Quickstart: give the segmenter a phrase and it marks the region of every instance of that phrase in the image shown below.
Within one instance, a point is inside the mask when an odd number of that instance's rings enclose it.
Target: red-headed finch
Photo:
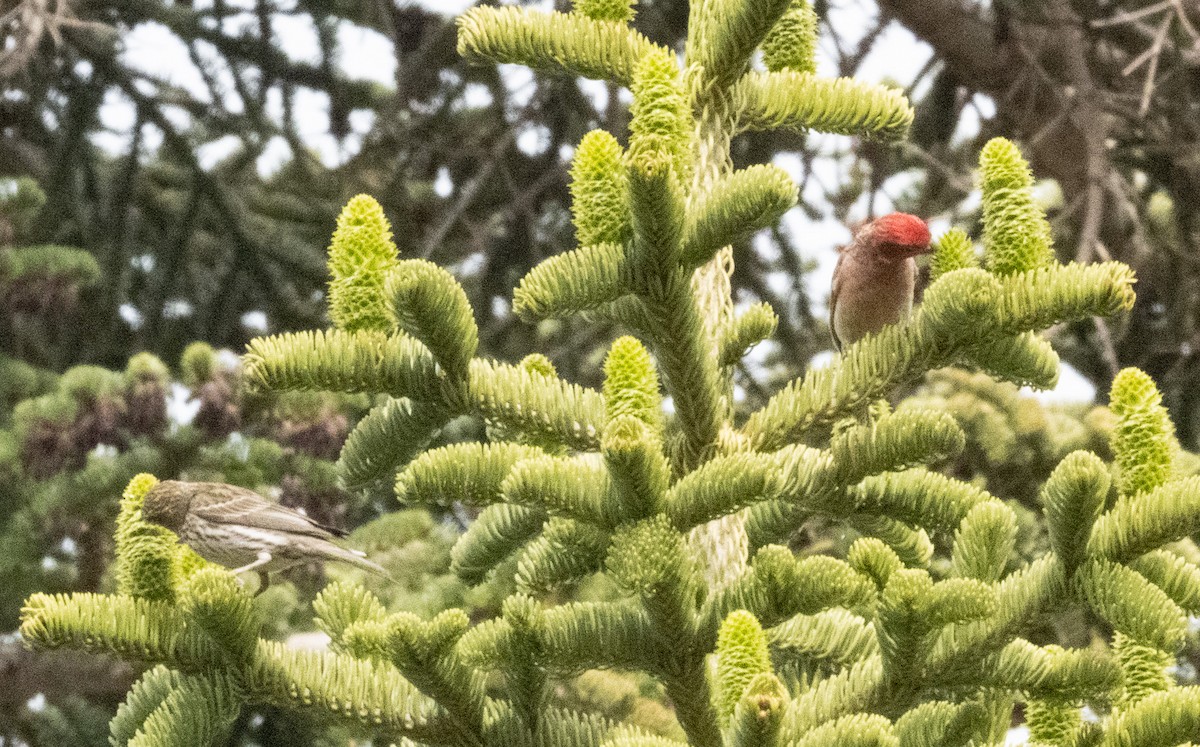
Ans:
[[[912,309],[916,272],[915,256],[931,251],[931,234],[925,222],[916,216],[902,213],[893,213],[879,218],[861,227],[850,244],[842,248],[833,276],[830,304],[830,325],[834,343],[839,349],[906,317]]]
[[[365,559],[363,553],[341,547],[332,541],[336,537],[345,536],[345,532],[320,525],[303,514],[271,502],[248,489],[222,483],[163,481],[156,484],[145,496],[142,511],[144,520],[168,528],[205,560],[234,569],[235,574],[253,570],[257,572],[262,582],[257,593],[261,593],[269,584],[268,574],[311,560],[337,560],[386,576],[383,568]]]

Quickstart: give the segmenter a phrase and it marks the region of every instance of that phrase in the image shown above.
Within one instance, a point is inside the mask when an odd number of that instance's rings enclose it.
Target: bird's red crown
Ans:
[[[879,244],[890,245],[912,249],[928,247],[931,241],[931,234],[925,222],[917,216],[903,213],[891,213],[877,219],[872,226],[873,237]]]

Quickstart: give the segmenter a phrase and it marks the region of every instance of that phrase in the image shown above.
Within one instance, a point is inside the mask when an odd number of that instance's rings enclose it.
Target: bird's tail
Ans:
[[[385,569],[379,565],[367,559],[365,552],[354,550],[347,550],[353,559],[346,561],[353,565],[372,572],[384,577],[394,582],[395,581]]]
[[[323,543],[321,555],[329,560],[334,560],[347,563],[379,575],[391,581],[396,582],[386,570],[377,564],[367,559],[365,552],[345,548],[330,542]]]

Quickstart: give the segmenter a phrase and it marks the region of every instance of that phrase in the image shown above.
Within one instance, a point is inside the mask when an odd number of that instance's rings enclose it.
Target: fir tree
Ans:
[[[581,247],[535,267],[515,290],[513,310],[530,320],[578,314],[619,322],[631,334],[611,344],[601,392],[564,381],[543,355],[510,364],[480,357],[473,310],[457,280],[435,264],[397,257],[380,210],[365,196],[345,209],[330,250],[332,329],[259,338],[248,347],[245,380],[254,391],[331,390],[384,396],[347,439],[339,462],[346,483],[372,490],[390,483],[404,504],[473,507],[480,513],[451,553],[454,571],[474,583],[492,574],[516,580],[499,616],[476,624],[460,609],[428,617],[389,608],[360,585],[327,586],[313,606],[332,650],[299,651],[263,638],[251,599],[224,570],[200,562],[140,519],[140,502],[157,478],[140,475],[126,487],[118,527],[118,593],[30,596],[20,631],[30,646],[104,651],[152,664],[110,726],[114,744],[176,744],[215,741],[248,705],[281,705],[354,723],[382,739],[437,745],[680,745],[992,744],[1002,741],[1017,701],[1026,704],[1032,739],[1040,743],[1174,744],[1198,737],[1200,691],[1175,685],[1167,674],[1200,601],[1200,575],[1189,536],[1200,529],[1200,479],[1175,474],[1176,444],[1152,381],[1134,369],[1120,375],[1113,388],[1115,474],[1097,455],[1076,450],[1060,460],[1041,488],[1050,548],[1032,561],[1010,568],[1019,525],[1012,509],[988,491],[926,468],[963,451],[966,435],[953,417],[936,409],[879,405],[880,397],[936,368],[961,364],[1013,383],[1050,387],[1059,373],[1056,354],[1036,332],[1057,323],[1130,308],[1133,274],[1122,264],[1058,265],[1043,216],[1032,204],[1028,168],[1014,144],[995,139],[982,152],[984,266],[961,233],[938,242],[935,279],[913,317],[850,346],[832,364],[789,383],[744,420],[733,415],[729,365],[773,328],[769,308],[734,315],[728,294],[729,242],[770,224],[797,199],[791,179],[772,165],[733,170],[727,145],[738,132],[760,128],[816,129],[879,138],[902,137],[913,113],[899,92],[812,73],[812,23],[792,0],[695,2],[683,61],[629,28],[632,3],[582,2],[569,14],[480,6],[460,18],[459,50],[468,57],[607,79],[631,87],[634,100],[628,145],[598,132],[584,139],[574,158],[574,219]],[[553,682],[595,668],[643,672],[661,683],[683,737],[666,736],[557,702]],[[1108,650],[1038,645],[1023,637],[1039,615],[1066,607],[1090,612],[1115,632]],[[857,535],[843,556],[794,552],[782,544],[814,516]],[[552,593],[598,573],[620,589],[614,598],[558,604]],[[488,440],[428,447],[450,421],[467,415],[487,423]],[[1097,725],[1082,722],[1082,704],[1108,715]],[[770,71],[755,70],[750,59],[763,44]]]

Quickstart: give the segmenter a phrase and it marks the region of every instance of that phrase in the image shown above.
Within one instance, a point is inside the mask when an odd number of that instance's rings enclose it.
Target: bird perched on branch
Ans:
[[[310,560],[337,560],[386,576],[385,569],[365,559],[365,553],[340,547],[331,540],[347,535],[344,531],[326,527],[298,512],[271,502],[248,489],[222,483],[171,481],[163,481],[156,484],[145,496],[141,514],[145,520],[173,531],[181,540],[206,560],[234,569],[235,574],[256,570],[261,581],[256,597],[269,586],[269,573],[280,571]]]
[[[931,234],[925,222],[916,216],[902,213],[893,213],[879,218],[861,227],[850,244],[842,248],[834,273],[830,301],[830,326],[834,343],[839,349],[906,317],[912,309],[916,272],[915,256],[931,251]]]

